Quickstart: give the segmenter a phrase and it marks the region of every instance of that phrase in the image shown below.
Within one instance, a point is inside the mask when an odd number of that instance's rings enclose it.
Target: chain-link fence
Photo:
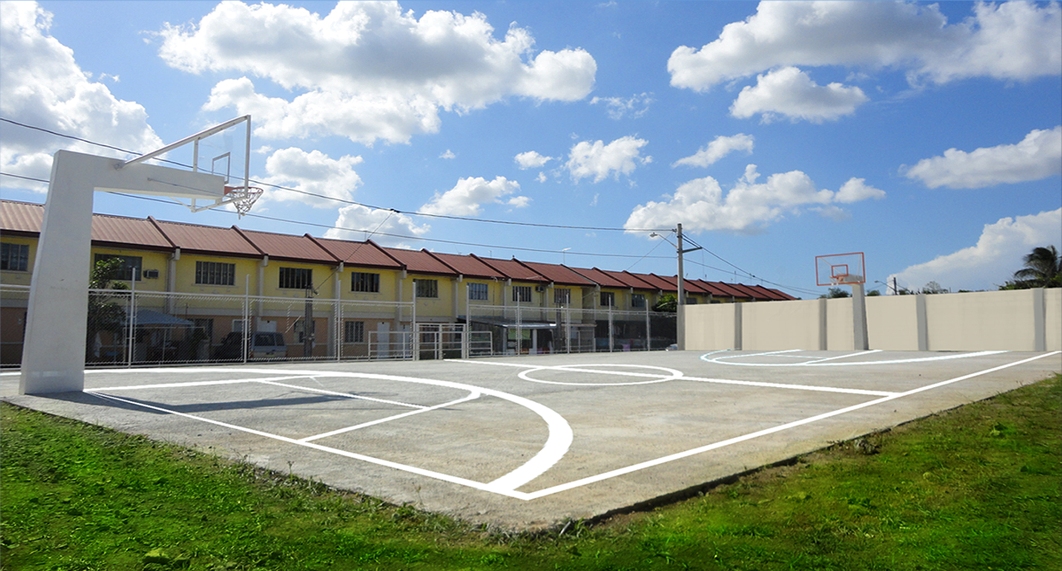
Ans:
[[[619,310],[608,307],[597,309],[585,309],[558,307],[549,308],[515,305],[505,306],[470,304],[468,314],[464,319],[473,331],[486,331],[492,333],[493,353],[510,355],[519,354],[571,353],[663,350],[676,341],[676,314],[649,310]]]
[[[90,290],[86,342],[86,363],[90,366],[123,366],[192,363],[238,363],[277,360],[355,360],[455,358],[500,355],[661,350],[675,341],[675,314],[643,310],[548,308],[515,305],[497,306],[471,304],[468,316],[459,316],[449,323],[417,323],[413,302],[375,302],[296,297],[145,292],[126,290]],[[30,287],[5,285],[0,286],[0,365],[17,366],[21,361]]]

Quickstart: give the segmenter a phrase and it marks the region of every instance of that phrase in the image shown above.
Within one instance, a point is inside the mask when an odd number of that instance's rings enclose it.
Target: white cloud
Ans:
[[[673,163],[672,167],[681,166],[706,167],[720,160],[732,152],[743,151],[747,154],[751,154],[754,146],[754,138],[750,135],[741,133],[731,136],[718,136],[705,147],[700,148],[694,155],[682,158]]]
[[[353,200],[354,192],[363,182],[354,167],[362,162],[361,156],[344,156],[335,160],[316,150],[307,153],[301,149],[292,147],[275,151],[266,160],[267,176],[263,178],[263,182],[295,189],[301,191],[345,201]],[[277,201],[289,201],[300,202],[318,208],[336,208],[337,201],[286,190],[267,188],[260,201],[263,203]]]
[[[117,99],[104,84],[90,81],[74,59],[73,51],[48,34],[53,15],[32,2],[0,2],[0,94],[0,114],[28,124],[140,152],[161,148],[163,143],[147,123],[147,113],[140,104]],[[127,156],[105,148],[53,137],[40,132],[5,124],[0,155],[0,170],[17,175],[45,179],[49,179],[53,153],[60,148],[110,156]],[[45,186],[7,177],[0,177],[3,185],[46,191]]]
[[[904,173],[908,178],[920,180],[931,189],[945,186],[949,188],[978,188],[1002,184],[1037,180],[1060,174],[1062,170],[1062,125],[1050,130],[1031,130],[1020,143],[977,149],[968,153],[954,148],[946,150],[942,156],[923,159]]]
[[[847,87],[839,83],[831,83],[826,86],[819,86],[804,72],[794,67],[786,67],[758,76],[756,86],[745,86],[730,108],[731,115],[740,118],[747,118],[761,113],[764,120],[769,122],[777,113],[794,121],[802,119],[815,123],[836,119],[844,115],[852,114],[858,106],[869,100],[859,87]]]
[[[864,178],[852,178],[844,183],[834,197],[834,201],[847,204],[869,199],[883,199],[886,195],[885,191],[866,185]]]
[[[447,149],[446,151],[440,154],[439,158],[449,160],[455,159],[457,154],[453,153],[450,149]]]
[[[770,175],[764,183],[758,183],[759,175],[755,165],[749,164],[745,173],[725,195],[718,181],[710,176],[686,182],[664,201],[652,202],[635,207],[624,226],[627,230],[668,227],[680,222],[691,232],[718,230],[743,233],[758,231],[787,214],[799,214],[805,209],[816,211],[826,217],[837,219],[847,215],[835,203],[847,203],[863,199],[884,197],[884,192],[865,185],[863,179],[849,179],[838,193],[825,189],[818,189],[808,175],[798,170]]]
[[[606,144],[600,140],[594,142],[584,141],[578,143],[571,148],[568,161],[565,165],[574,180],[578,181],[584,178],[593,178],[593,182],[597,183],[611,176],[618,178],[620,174],[629,175],[639,166],[652,162],[651,156],[641,157],[641,148],[648,144],[647,140],[636,138],[632,136],[625,136]]]
[[[590,105],[605,104],[608,116],[614,120],[619,120],[627,116],[634,118],[639,118],[645,115],[648,111],[650,106],[653,101],[652,94],[643,92],[644,93],[634,95],[628,98],[614,97],[595,97],[591,99]]]
[[[171,67],[193,73],[212,71],[242,73],[266,79],[296,94],[291,99],[264,97],[247,77],[219,81],[206,108],[234,107],[241,113],[253,113],[257,119],[257,136],[273,138],[339,135],[368,145],[379,139],[389,142],[407,142],[414,134],[436,132],[439,127],[438,110],[465,112],[514,96],[543,101],[574,101],[587,96],[595,83],[596,61],[583,49],[534,52],[534,40],[527,30],[512,25],[500,40],[482,13],[467,15],[445,11],[427,11],[418,19],[395,2],[341,2],[324,17],[305,9],[282,5],[223,2],[196,24],[163,28],[160,55]]]
[[[502,197],[510,195],[519,190],[519,184],[515,181],[511,181],[499,175],[492,182],[480,177],[471,177],[460,179],[453,188],[440,195],[436,193],[430,202],[421,207],[420,212],[431,214],[435,214],[459,216],[476,216],[480,214],[482,205],[489,203],[500,203]],[[530,199],[518,196],[509,199],[508,204],[515,207],[527,206]]]
[[[717,39],[698,49],[683,45],[673,51],[668,63],[672,86],[704,91],[718,84],[782,66],[858,66],[873,69],[891,67],[906,70],[912,83],[924,78],[937,84],[970,77],[989,77],[1002,80],[1027,80],[1035,77],[1059,75],[1062,68],[1062,10],[1058,3],[1039,5],[1020,2],[974,4],[973,15],[961,23],[949,24],[937,5],[890,2],[761,2],[755,14],[743,21],[727,24]]]
[[[951,290],[966,289],[970,290],[993,289],[1011,279],[1014,272],[1023,267],[1022,259],[1036,247],[1051,245],[1059,246],[1062,233],[1062,208],[1033,215],[1003,218],[992,224],[986,224],[976,244],[950,254],[943,255],[927,262],[911,266],[889,277],[890,282],[895,276],[900,286],[916,291],[932,280]]]
[[[525,170],[533,168],[539,168],[543,166],[548,162],[553,159],[553,157],[545,156],[535,151],[527,151],[516,155],[514,159],[520,169]]]
[[[363,240],[370,239],[382,245],[400,247],[409,247],[406,239],[415,238],[427,233],[430,229],[430,225],[417,225],[409,216],[388,210],[374,209],[359,205],[350,205],[339,209],[339,215],[335,224],[336,228],[328,229],[323,236],[327,238],[350,240]]]

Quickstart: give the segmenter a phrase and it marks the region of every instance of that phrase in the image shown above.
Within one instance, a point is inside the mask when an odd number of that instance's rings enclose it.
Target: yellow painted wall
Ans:
[[[250,286],[250,294],[255,295],[257,287],[259,259],[249,258],[216,256],[184,253],[176,263],[176,271],[177,279],[175,287],[176,292],[244,295],[248,282]],[[223,263],[230,263],[235,265],[234,284],[231,286],[195,284],[196,261]],[[250,276],[249,282],[246,276]]]
[[[455,280],[449,276],[421,275],[409,273],[402,282],[402,301],[412,301],[414,290],[414,281],[429,280],[436,280],[438,287],[438,297],[434,298],[417,297],[416,304],[416,315],[418,321],[430,319],[444,319],[448,320],[453,317],[452,304]]]
[[[30,237],[4,235],[1,240],[6,243],[29,245],[28,265],[26,271],[10,271],[8,270],[0,271],[0,283],[7,285],[21,285],[26,286],[30,285],[37,246],[37,239]]]
[[[345,300],[372,301],[380,301],[391,302],[395,301],[395,289],[399,281],[400,271],[376,268],[363,268],[347,266],[342,275],[340,286],[341,298]],[[352,292],[352,277],[354,273],[374,273],[379,275],[380,291],[376,293],[366,292]]]
[[[279,288],[280,267],[289,268],[312,269],[313,286],[317,289],[317,297],[324,298],[334,298],[332,273],[336,267],[327,264],[307,263],[288,261],[271,260],[265,268],[262,295],[269,297],[305,297],[305,291],[300,289]]]
[[[94,246],[91,250],[90,264],[94,264],[97,255],[116,255],[142,258],[142,268],[137,269],[142,277],[145,270],[158,270],[158,278],[143,278],[136,282],[136,291],[155,291],[162,292],[166,291],[168,264],[171,254],[167,252],[161,252],[141,249],[123,248],[107,248]]]

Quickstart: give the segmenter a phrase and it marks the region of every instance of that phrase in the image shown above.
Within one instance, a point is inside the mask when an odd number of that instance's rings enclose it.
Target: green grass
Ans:
[[[803,457],[792,465],[764,470],[699,496],[648,512],[619,516],[592,526],[577,522],[566,529],[532,535],[493,532],[404,506],[397,506],[177,447],[3,404],[0,413],[0,570],[185,569],[243,570],[260,569],[725,569],[729,570],[812,569],[1062,569],[1062,376],[878,434]]]

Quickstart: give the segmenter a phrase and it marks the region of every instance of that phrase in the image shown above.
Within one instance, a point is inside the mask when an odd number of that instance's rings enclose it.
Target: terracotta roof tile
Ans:
[[[345,265],[352,266],[400,269],[402,265],[389,255],[379,246],[370,240],[363,242],[349,241],[320,238],[313,238],[318,244],[336,258],[343,261]]]
[[[615,288],[624,288],[628,287],[623,282],[616,278],[597,268],[570,268],[574,271],[594,283],[602,287]]]
[[[42,204],[38,204],[3,200],[0,204],[0,231],[9,232],[18,232],[39,234],[42,223],[44,208]]]
[[[505,276],[506,278],[519,281],[545,283],[551,281],[514,259],[510,260],[506,260],[474,256]]]
[[[548,280],[556,284],[582,286],[593,286],[595,283],[588,279],[584,276],[563,265],[550,264],[524,261],[519,261],[521,263]]]
[[[234,229],[166,221],[160,221],[149,218],[172,243],[183,251],[227,254],[231,255],[260,257],[264,254],[258,250]]]
[[[95,214],[92,220],[92,241],[98,242],[166,249],[173,249],[175,246],[150,220],[107,215]]]
[[[312,239],[306,235],[300,236],[245,230],[233,227],[259,250],[263,252],[271,258],[275,258],[296,261],[338,263],[338,259],[320,246]]]
[[[387,253],[405,266],[408,272],[442,275],[457,275],[454,270],[425,250],[410,250],[395,248],[383,248]]]
[[[459,274],[468,277],[495,279],[503,279],[506,277],[500,272],[489,266],[479,259],[469,255],[446,254],[433,252],[430,254],[453,269]]]

